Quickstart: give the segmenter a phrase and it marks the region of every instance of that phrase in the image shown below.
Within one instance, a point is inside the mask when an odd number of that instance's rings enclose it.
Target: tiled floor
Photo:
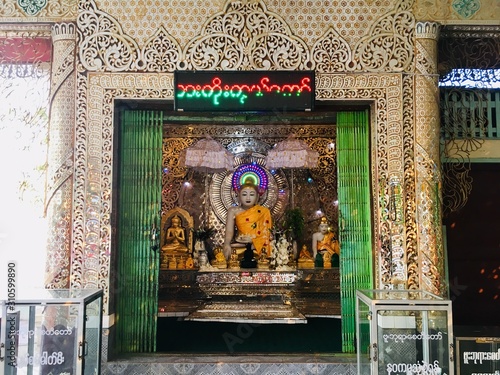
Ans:
[[[260,356],[225,356],[177,355],[150,354],[141,356],[133,356],[104,363],[101,371],[101,375],[116,374],[133,375],[178,374],[229,375],[258,374],[275,375],[298,374],[347,375],[356,375],[356,356],[341,354],[328,355]]]

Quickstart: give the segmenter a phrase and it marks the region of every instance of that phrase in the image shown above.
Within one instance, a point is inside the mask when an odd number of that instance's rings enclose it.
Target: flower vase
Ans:
[[[198,263],[199,261],[199,267],[202,268],[207,266],[208,264],[208,258],[207,254],[205,250],[200,250],[199,254],[199,258]]]
[[[194,248],[194,252],[193,257],[195,267],[201,266],[200,265],[200,254],[205,252],[205,245],[204,241],[200,240],[196,240]]]

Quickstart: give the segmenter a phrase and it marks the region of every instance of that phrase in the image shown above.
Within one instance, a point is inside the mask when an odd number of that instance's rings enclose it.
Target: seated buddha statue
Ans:
[[[314,259],[307,247],[308,246],[304,244],[300,252],[298,260],[298,267],[301,268],[314,268]]]
[[[162,253],[169,255],[186,255],[190,252],[186,244],[186,238],[184,229],[181,225],[181,220],[179,216],[175,215],[171,220],[171,226],[167,230],[165,237],[165,243],[161,249]]]
[[[318,261],[318,253],[323,259],[316,263],[323,264],[323,260],[330,262],[332,262],[333,267],[334,266],[338,265],[338,258],[340,254],[340,249],[339,244],[333,232],[330,231],[328,222],[326,217],[322,217],[318,228],[318,232],[314,233],[312,237],[312,243],[313,257]]]
[[[271,256],[271,239],[272,217],[269,209],[258,204],[260,195],[258,187],[248,178],[239,188],[237,193],[238,205],[229,208],[227,214],[225,236],[223,248],[226,259],[229,259],[234,249],[240,255],[244,254],[247,244],[251,244],[252,248],[258,259],[262,258],[262,254],[268,258]]]

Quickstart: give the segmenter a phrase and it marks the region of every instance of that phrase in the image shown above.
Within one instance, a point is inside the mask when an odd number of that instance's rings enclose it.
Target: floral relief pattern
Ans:
[[[312,49],[312,54],[313,58],[316,63],[316,70],[327,73],[341,72],[351,68],[352,52],[349,45],[339,34],[334,28],[330,27],[325,33],[314,45]]]
[[[415,21],[409,10],[413,1],[398,1],[391,11],[373,21],[370,28],[355,43],[334,26],[327,27],[314,42],[309,44],[299,37],[278,14],[268,10],[263,1],[227,1],[222,11],[211,16],[201,25],[199,33],[184,44],[179,43],[168,28],[160,26],[152,36],[139,43],[125,32],[118,21],[98,8],[93,0],[80,2],[80,14],[77,21],[78,34],[77,115],[75,154],[75,204],[73,285],[97,285],[109,293],[111,242],[111,214],[113,135],[113,102],[115,98],[173,99],[173,71],[177,69],[251,70],[264,69],[316,69],[316,99],[320,101],[363,100],[371,103],[372,144],[377,144],[371,149],[372,175],[388,182],[394,176],[402,183],[404,199],[401,204],[405,211],[414,209],[416,188],[409,188],[414,180],[413,143],[403,145],[403,138],[412,132],[414,124],[413,111],[406,111],[403,119],[403,97],[411,97],[410,83],[403,85],[401,72],[413,70]],[[415,232],[416,221],[406,216],[393,232],[389,227],[387,234],[393,237],[399,247],[411,245],[411,261],[416,262],[415,245],[404,236]],[[383,247],[374,249],[380,253],[380,262],[388,265],[381,272],[391,272],[390,248]],[[378,218],[386,206],[373,197],[374,218]],[[377,181],[372,181],[372,189],[376,198],[380,188],[387,197],[389,188],[380,187]],[[379,237],[383,230],[378,219],[374,219],[374,234]],[[390,276],[377,277],[378,286],[386,287]],[[418,272],[418,267],[409,266],[408,273]],[[418,278],[411,281],[414,287],[418,286]],[[406,272],[398,265],[398,271]]]
[[[34,16],[38,14],[47,4],[47,0],[18,0],[18,4],[21,9],[29,16]]]
[[[382,18],[375,23],[370,30],[367,37],[358,44],[355,50],[355,57],[358,61],[356,67],[358,69],[370,71],[378,71],[382,70],[391,71],[406,71],[410,66],[413,60],[413,52],[412,33],[415,23],[412,13],[408,11],[399,12],[395,11]]]
[[[3,0],[0,4],[0,20],[5,17],[8,22],[12,22],[12,20],[17,18],[17,21],[25,21],[26,18],[36,17],[36,22],[40,22],[70,20],[75,20],[76,18],[77,0]]]
[[[314,69],[319,72],[372,71],[398,72],[410,70],[413,57],[412,31],[415,23],[412,13],[407,10],[411,2],[401,0],[392,11],[374,21],[364,36],[352,47],[341,34],[345,30],[337,30],[330,24],[310,48],[305,41],[294,34],[282,16],[267,10],[264,1],[227,1],[223,10],[209,18],[203,25],[201,32],[182,47],[163,25],[141,48],[137,41],[126,33],[117,19],[98,9],[94,0],[89,0],[80,4],[80,11],[77,23],[81,39],[79,51],[80,61],[88,71],[148,71],[165,72],[177,69],[208,70],[303,70]]]
[[[480,10],[481,4],[480,0],[454,0],[452,3],[452,7],[455,12],[462,18],[466,19],[470,18]]]

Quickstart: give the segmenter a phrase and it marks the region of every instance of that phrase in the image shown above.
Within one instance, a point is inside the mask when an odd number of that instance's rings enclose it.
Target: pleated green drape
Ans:
[[[341,112],[337,114],[337,163],[338,167],[339,237],[341,245],[340,273],[342,329],[342,340],[343,352],[355,352],[356,313],[355,309],[357,289],[373,289],[372,244],[372,235],[370,193],[369,124],[368,111],[358,111],[356,112]]]
[[[119,183],[117,249],[118,265],[116,302],[116,344],[119,352],[154,352],[156,348],[156,335],[158,300],[159,253],[151,248],[151,238],[150,231],[153,223],[159,228],[158,218],[161,206],[162,117],[162,113],[153,111],[124,111],[120,126]]]

